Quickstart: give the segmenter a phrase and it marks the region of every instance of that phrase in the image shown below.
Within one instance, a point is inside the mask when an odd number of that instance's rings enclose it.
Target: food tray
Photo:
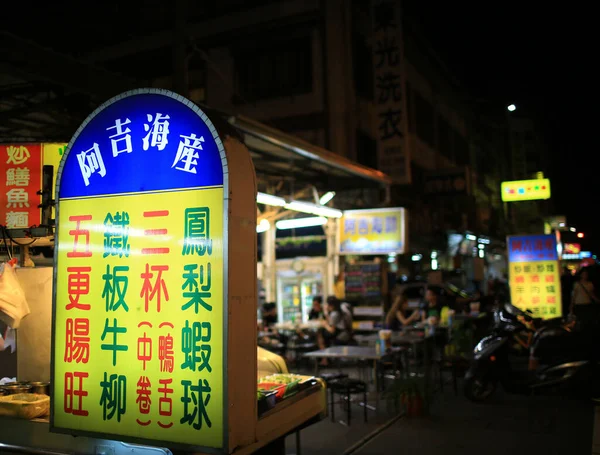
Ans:
[[[269,391],[274,393],[278,401],[291,396],[309,386],[314,377],[294,374],[272,374],[259,379],[258,382],[258,390]]]
[[[275,406],[277,401],[276,393],[271,391],[258,390],[257,395],[257,402],[258,416],[260,416]]]
[[[0,416],[4,416],[20,418],[29,420],[49,414],[50,404],[50,398],[46,395],[26,393],[3,396],[0,396]]]

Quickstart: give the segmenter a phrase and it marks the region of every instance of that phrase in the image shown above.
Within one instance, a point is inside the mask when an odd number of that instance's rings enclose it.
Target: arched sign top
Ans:
[[[223,145],[213,124],[200,108],[185,98],[168,91],[159,89],[140,89],[124,93],[104,103],[89,116],[73,137],[62,161],[58,176],[58,199],[216,186],[222,186],[226,163]]]

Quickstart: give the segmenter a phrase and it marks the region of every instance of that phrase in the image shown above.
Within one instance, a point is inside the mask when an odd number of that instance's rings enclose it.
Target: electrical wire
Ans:
[[[10,234],[7,228],[5,227],[3,227],[3,236],[5,231],[6,233],[6,234],[11,242],[19,246],[29,246],[33,244],[33,243],[37,241],[37,238],[34,238],[31,242],[27,243],[20,243],[15,240]]]
[[[2,232],[3,243],[6,249],[9,260],[12,260],[12,255],[7,242],[5,232],[5,227],[0,225],[0,229]]]

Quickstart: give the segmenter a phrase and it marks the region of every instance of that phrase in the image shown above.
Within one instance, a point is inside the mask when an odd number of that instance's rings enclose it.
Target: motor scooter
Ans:
[[[465,376],[464,387],[465,396],[472,401],[481,402],[489,398],[500,384],[504,390],[510,393],[529,394],[565,387],[571,390],[583,391],[588,390],[592,371],[591,365],[592,353],[586,337],[574,329],[572,321],[559,320],[542,321],[510,304],[505,304],[494,312],[494,324],[491,334],[481,339],[474,349],[472,362]],[[533,334],[528,357],[516,355],[512,347],[514,334],[528,332]]]

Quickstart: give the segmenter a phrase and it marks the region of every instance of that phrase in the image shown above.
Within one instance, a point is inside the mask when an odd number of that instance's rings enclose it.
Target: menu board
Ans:
[[[10,144],[0,144],[0,204],[0,225],[4,225],[10,229],[28,228],[32,226],[37,226],[41,224],[41,195],[37,193],[42,189],[42,174],[43,166],[48,165],[53,166],[52,194],[54,196],[56,175],[61,157],[66,148],[66,144],[52,143],[14,143]]]
[[[537,235],[535,236],[527,236],[509,237],[508,241],[509,255],[509,281],[512,304],[524,310],[531,310],[534,317],[540,317],[546,319],[562,317],[562,311],[560,278],[556,239],[555,235]]]
[[[224,292],[226,270],[224,264],[224,207],[222,145],[212,124],[196,106],[173,94],[150,91],[117,97],[91,116],[73,138],[62,162],[58,183],[58,224],[53,333],[53,392],[52,429],[95,435],[106,435],[221,449],[224,444],[225,337]]]
[[[381,264],[372,262],[347,265],[345,273],[345,295],[348,300],[380,301],[382,294],[382,285],[381,281],[382,269]]]
[[[2,172],[0,174],[0,224],[10,228],[27,228],[34,225],[39,225],[41,221],[41,212],[39,206],[41,202],[41,195],[36,194],[42,188],[42,149],[41,144],[15,144],[13,145],[0,145],[0,160]]]

